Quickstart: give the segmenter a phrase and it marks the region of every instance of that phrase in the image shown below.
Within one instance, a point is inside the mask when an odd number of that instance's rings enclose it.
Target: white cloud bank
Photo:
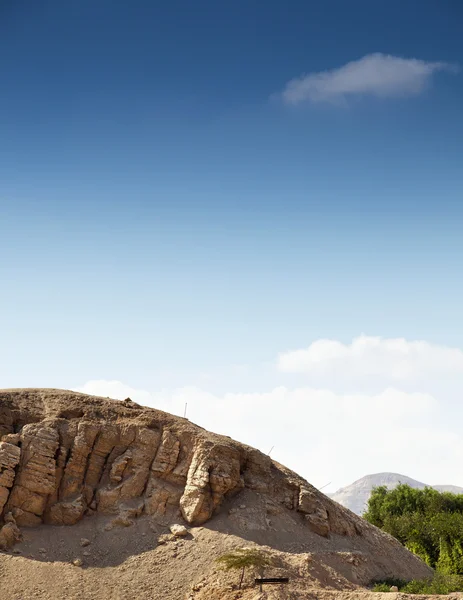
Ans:
[[[307,74],[289,81],[281,94],[283,101],[289,105],[296,105],[305,102],[336,102],[349,97],[370,95],[380,97],[412,96],[421,93],[429,83],[433,75],[439,71],[455,71],[456,67],[445,62],[428,62],[414,58],[408,59],[380,53],[373,53],[335,69]]]
[[[277,362],[278,370],[288,373],[302,373],[335,377],[339,376],[353,378],[376,376],[398,381],[410,380],[419,378],[440,377],[447,375],[463,375],[463,353],[461,349],[432,344],[426,341],[408,341],[403,338],[384,338],[361,335],[348,344],[344,344],[336,340],[322,339],[313,342],[309,347],[280,354]]]

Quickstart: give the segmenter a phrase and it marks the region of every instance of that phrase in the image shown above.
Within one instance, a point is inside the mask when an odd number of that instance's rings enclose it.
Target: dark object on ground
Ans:
[[[260,591],[262,591],[262,585],[267,584],[288,584],[289,582],[289,578],[256,578],[255,580],[255,584],[260,586]]]

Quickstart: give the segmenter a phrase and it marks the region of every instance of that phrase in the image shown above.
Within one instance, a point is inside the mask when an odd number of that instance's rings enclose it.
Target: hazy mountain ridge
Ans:
[[[385,486],[392,489],[400,483],[408,485],[413,488],[422,489],[426,487],[432,487],[439,491],[446,491],[454,493],[463,493],[463,487],[452,485],[430,485],[397,473],[385,472],[367,475],[349,485],[339,489],[334,493],[328,495],[335,501],[349,509],[356,514],[361,515],[365,509],[373,488],[381,486]]]

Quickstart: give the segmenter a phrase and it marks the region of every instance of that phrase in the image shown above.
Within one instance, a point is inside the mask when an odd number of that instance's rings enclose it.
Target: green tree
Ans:
[[[364,518],[395,537],[410,550],[419,556],[430,566],[442,574],[455,575],[463,575],[463,495],[439,492],[431,488],[415,489],[405,485],[399,485],[392,491],[383,486],[373,490]]]
[[[264,552],[256,548],[237,548],[219,557],[217,561],[222,569],[229,570],[235,569],[237,570],[241,570],[239,585],[239,590],[241,588],[246,568],[251,568],[262,569],[270,563],[268,555]]]

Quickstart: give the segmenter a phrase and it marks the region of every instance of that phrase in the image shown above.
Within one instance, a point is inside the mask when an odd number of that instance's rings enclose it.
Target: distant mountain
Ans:
[[[361,515],[365,510],[373,488],[381,486],[385,486],[390,489],[396,487],[399,483],[406,484],[413,488],[422,489],[426,487],[432,487],[439,491],[446,491],[454,493],[463,493],[463,487],[448,485],[429,485],[400,474],[387,472],[368,475],[341,489],[332,494],[328,494],[333,500],[348,508],[356,514]]]

